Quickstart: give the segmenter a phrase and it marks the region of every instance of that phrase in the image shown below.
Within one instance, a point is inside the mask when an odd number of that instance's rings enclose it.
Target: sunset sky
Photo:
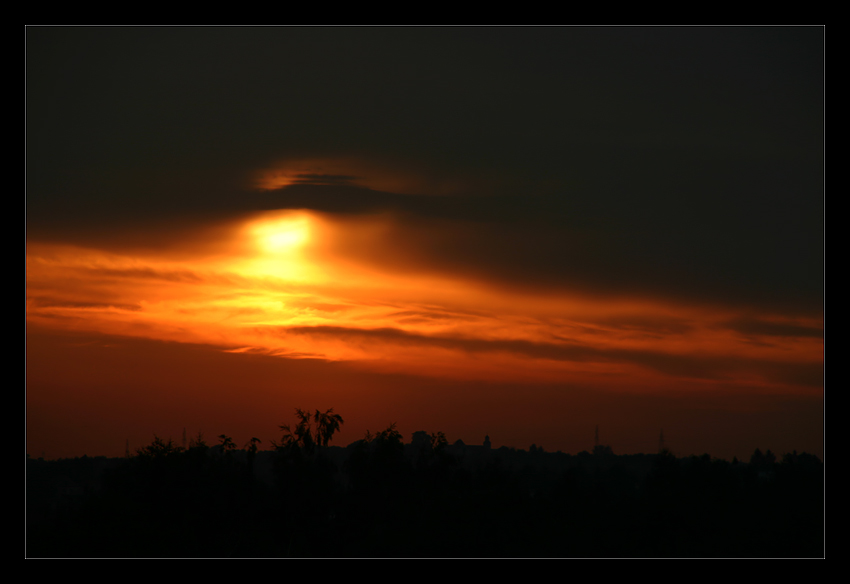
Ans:
[[[416,430],[444,431],[450,441],[527,448],[532,444],[571,453],[593,449],[594,427],[617,454],[656,451],[660,429],[674,454],[748,458],[755,448],[823,454],[824,388],[824,60],[822,27],[547,28],[142,28],[28,27],[27,37],[26,280],[26,450],[32,456],[123,455],[127,440],[133,450],[159,437],[229,434],[239,446],[256,435],[267,448],[296,409],[335,409],[346,421],[334,444],[343,445],[395,423],[407,442]]]

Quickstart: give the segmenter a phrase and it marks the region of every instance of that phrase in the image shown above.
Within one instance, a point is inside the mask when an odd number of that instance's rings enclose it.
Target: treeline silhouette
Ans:
[[[415,432],[407,444],[394,425],[342,448],[328,445],[344,420],[337,413],[296,410],[297,424],[281,426],[282,439],[262,452],[255,437],[240,449],[224,433],[210,446],[200,434],[184,447],[157,437],[133,456],[119,459],[85,457],[53,461],[27,458],[27,557],[391,557],[823,557],[823,464],[815,455],[791,453],[777,461],[773,453],[756,451],[748,464],[715,459],[708,456],[678,458],[669,453],[616,456],[608,446],[573,455],[547,452],[533,445],[528,451],[502,447],[450,444],[443,433]]]

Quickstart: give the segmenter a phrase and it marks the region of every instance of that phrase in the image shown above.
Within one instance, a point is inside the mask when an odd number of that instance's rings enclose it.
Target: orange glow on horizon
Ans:
[[[722,307],[692,307],[636,298],[596,299],[563,291],[507,292],[482,280],[468,279],[409,266],[402,273],[381,262],[379,251],[392,247],[392,217],[381,215],[351,220],[304,210],[267,212],[239,220],[225,229],[231,243],[195,241],[185,249],[120,254],[98,249],[30,242],[27,251],[27,321],[44,327],[208,345],[219,350],[350,362],[372,370],[461,379],[578,383],[608,387],[675,390],[744,385],[782,393],[822,393],[816,382],[806,382],[823,364],[823,338],[745,333],[727,324],[742,316]],[[765,323],[820,327],[822,323],[767,315],[744,315]]]

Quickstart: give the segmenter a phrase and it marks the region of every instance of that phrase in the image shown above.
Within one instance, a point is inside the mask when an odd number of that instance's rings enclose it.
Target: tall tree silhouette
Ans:
[[[292,429],[287,423],[278,427],[284,432],[280,443],[272,442],[272,445],[278,450],[302,450],[306,452],[312,452],[315,443],[311,431],[311,415],[306,411],[300,409],[296,409],[296,416],[299,420],[298,424]]]
[[[316,426],[315,431],[315,442],[321,446],[326,447],[334,434],[339,430],[344,421],[340,414],[333,414],[333,408],[329,408],[326,412],[322,413],[317,409],[313,417]]]
[[[322,413],[318,408],[312,416],[308,411],[299,408],[295,410],[298,421],[294,428],[287,424],[280,426],[283,435],[280,443],[272,443],[277,450],[296,449],[308,454],[312,453],[316,446],[326,447],[335,433],[339,431],[340,427],[344,422],[342,416],[333,412],[333,407]]]

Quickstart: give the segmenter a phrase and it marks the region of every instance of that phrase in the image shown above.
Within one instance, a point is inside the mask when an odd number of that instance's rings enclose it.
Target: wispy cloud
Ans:
[[[261,214],[232,226],[233,252],[224,255],[214,242],[192,242],[191,252],[179,248],[157,253],[125,255],[71,246],[33,244],[28,248],[27,317],[31,323],[210,345],[232,352],[255,352],[290,358],[314,358],[360,362],[365,366],[426,375],[514,379],[525,381],[566,381],[596,375],[610,384],[615,378],[626,385],[641,377],[671,386],[678,380],[752,383],[786,388],[816,386],[822,361],[822,341],[816,323],[758,315],[734,315],[727,306],[691,306],[640,297],[592,297],[561,289],[507,290],[478,277],[465,278],[411,262],[402,269],[375,250],[391,244],[392,218],[379,216],[359,221],[303,212]]]

